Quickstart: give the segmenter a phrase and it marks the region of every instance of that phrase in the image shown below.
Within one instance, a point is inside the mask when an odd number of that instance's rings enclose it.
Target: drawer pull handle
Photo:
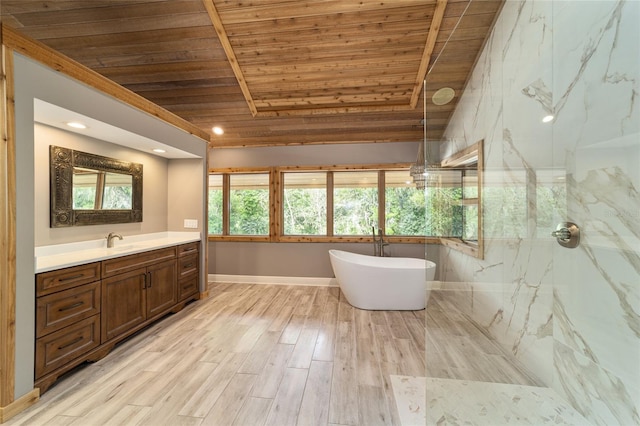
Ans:
[[[73,280],[80,278],[81,278],[85,275],[82,273],[71,276],[63,278],[59,278],[58,281],[61,282]]]
[[[83,305],[85,303],[83,302],[78,302],[71,305],[66,306],[58,309],[59,312],[63,312]]]
[[[78,337],[73,340],[65,344],[58,347],[58,350],[61,350],[73,345],[83,340],[83,338],[82,337]]]
[[[183,269],[186,269],[191,267],[195,265],[194,264],[193,262],[188,264],[183,265]]]
[[[189,248],[184,250],[183,249],[183,253],[186,253],[191,252],[197,250],[197,248]]]

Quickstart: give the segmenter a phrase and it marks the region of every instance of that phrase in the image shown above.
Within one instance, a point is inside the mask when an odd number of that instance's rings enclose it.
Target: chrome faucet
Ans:
[[[114,246],[114,239],[117,238],[120,240],[121,240],[124,238],[120,235],[112,232],[111,233],[110,232],[106,238],[107,240],[107,248],[113,248]]]
[[[389,245],[389,243],[384,241],[383,237],[383,233],[381,229],[378,229],[378,234],[376,238],[376,232],[374,226],[372,226],[373,241],[374,247],[374,256],[385,257],[384,247]]]

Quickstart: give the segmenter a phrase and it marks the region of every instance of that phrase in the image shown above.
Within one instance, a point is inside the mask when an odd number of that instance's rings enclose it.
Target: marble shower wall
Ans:
[[[567,215],[583,229],[582,244],[578,250],[566,251],[554,245],[554,388],[563,395],[593,424],[640,424],[640,168],[640,1],[599,1],[594,2],[559,2],[554,8],[554,74],[553,88],[556,119],[554,126],[554,163],[566,171]]]
[[[479,140],[485,140],[485,186],[483,190],[485,258],[481,261],[447,248],[441,248],[440,274],[444,288],[457,288],[465,310],[542,381],[552,387],[594,424],[640,424],[638,415],[640,400],[640,127],[640,2],[636,1],[507,1],[447,130],[440,150],[443,158]],[[567,220],[575,222],[582,228],[582,244],[576,249],[562,248],[549,236],[559,222]],[[553,114],[554,122],[542,123],[543,116]]]

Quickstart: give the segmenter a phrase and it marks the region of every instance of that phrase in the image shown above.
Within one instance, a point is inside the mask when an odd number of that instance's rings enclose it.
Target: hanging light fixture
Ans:
[[[416,158],[416,163],[412,164],[410,168],[410,174],[412,177],[417,189],[424,189],[425,187],[426,179],[428,174],[426,170],[425,152],[427,137],[426,95],[426,78],[423,82],[423,119],[421,120],[423,125],[423,139],[419,146],[417,160]]]

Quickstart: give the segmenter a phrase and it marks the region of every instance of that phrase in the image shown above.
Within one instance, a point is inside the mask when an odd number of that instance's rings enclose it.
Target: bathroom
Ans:
[[[640,204],[638,175],[640,118],[637,95],[639,66],[638,2],[506,2],[482,55],[438,152],[440,160],[484,138],[485,163],[484,214],[485,257],[482,261],[449,247],[426,245],[426,258],[436,261],[438,286],[453,294],[465,313],[484,328],[539,379],[562,396],[593,424],[639,424],[640,396],[640,343],[637,332],[639,305],[638,237]],[[326,252],[336,244],[292,244],[217,242],[209,244],[216,260],[209,267],[210,273],[237,275],[332,276]],[[250,153],[229,149],[214,151],[211,167],[253,167],[294,164],[303,157],[305,165],[353,162],[346,147],[336,151],[336,157],[326,159],[321,147],[257,148]],[[573,250],[560,246],[551,235],[558,223],[572,221],[583,229],[581,244]],[[392,244],[393,256],[417,257],[408,245]],[[318,260],[311,265],[277,261],[306,255]],[[553,201],[536,210],[536,197],[542,205],[546,194],[553,194]],[[344,249],[364,253],[372,249],[344,244]],[[541,121],[548,114],[556,116],[549,122]],[[367,153],[361,153],[361,161],[367,163]],[[509,208],[510,203],[527,208]]]
[[[467,314],[543,383],[557,393],[592,424],[638,424],[640,342],[638,335],[638,213],[640,209],[638,165],[640,158],[640,120],[638,112],[638,24],[640,17],[639,2],[506,2],[438,152],[440,160],[482,139],[485,145],[484,260],[469,256],[452,248],[433,244],[391,244],[387,249],[392,256],[421,257],[425,254],[438,265],[437,286]],[[327,253],[329,248],[366,252],[371,246],[357,243],[312,243],[229,242],[209,241],[209,275],[330,279],[332,274]],[[415,144],[407,144],[385,151],[384,145],[360,150],[358,146],[338,146],[328,150],[318,146],[302,146],[213,150],[209,154],[209,168],[375,163],[383,156],[391,162],[415,161]],[[580,245],[573,250],[561,246],[550,235],[558,223],[573,221],[582,229]],[[508,209],[513,197],[502,189],[514,187],[526,206],[525,210]],[[535,202],[546,194],[553,194],[552,212],[539,210]],[[426,392],[440,391],[440,381],[427,382]],[[313,258],[318,262],[302,263],[294,259]],[[549,114],[555,117],[546,124],[540,120]]]

